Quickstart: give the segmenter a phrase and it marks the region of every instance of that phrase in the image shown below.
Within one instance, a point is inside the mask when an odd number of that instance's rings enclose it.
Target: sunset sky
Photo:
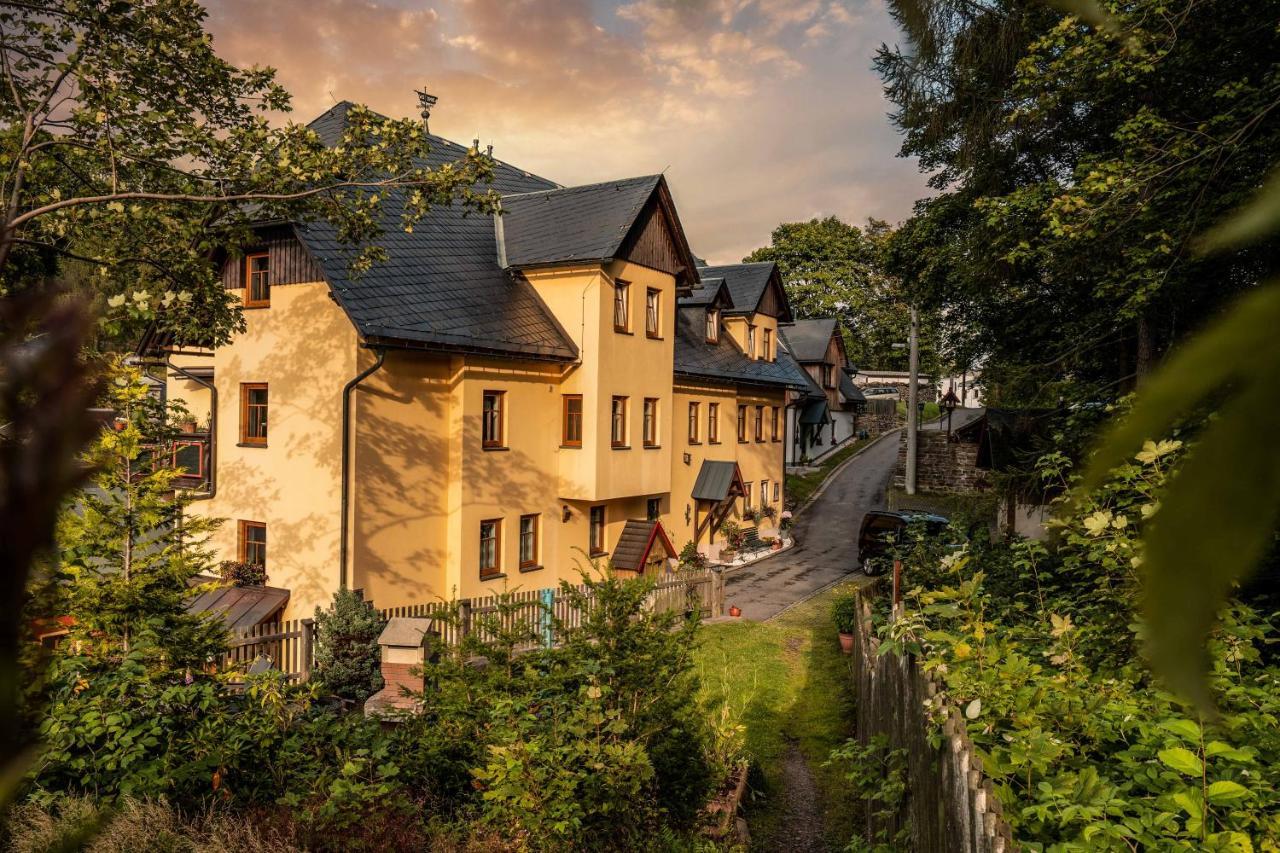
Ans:
[[[914,162],[896,157],[899,142],[871,62],[877,46],[898,36],[880,0],[407,0],[207,0],[218,53],[239,65],[273,65],[295,98],[295,120],[306,121],[343,98],[398,117],[417,113],[414,89],[424,87],[441,99],[431,118],[431,131],[460,142],[493,143],[495,156],[565,185],[665,171],[693,249],[713,262],[733,262],[767,241],[776,223],[832,214],[859,224],[870,215],[898,222],[927,190]]]

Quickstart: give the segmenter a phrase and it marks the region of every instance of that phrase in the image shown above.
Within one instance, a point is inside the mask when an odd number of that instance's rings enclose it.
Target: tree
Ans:
[[[93,467],[92,488],[82,492],[64,512],[59,531],[60,556],[56,580],[63,593],[64,614],[74,619],[73,636],[100,658],[115,658],[141,643],[153,649],[165,667],[200,667],[223,648],[226,628],[220,622],[187,612],[186,606],[201,575],[212,579],[217,566],[205,544],[219,522],[204,517],[183,515],[190,496],[174,487],[182,471],[174,465],[174,440],[186,412],[174,404],[165,405],[152,395],[139,370],[118,364],[111,370],[106,403],[117,414],[114,426],[99,433],[85,460]]]
[[[1280,126],[1271,115],[1280,87],[1276,61],[1280,35],[1257,22],[1275,20],[1275,0],[1250,0],[1228,14],[1190,0],[1105,4],[1117,13],[1099,28],[1034,0],[899,0],[893,7],[908,36],[907,50],[882,48],[877,60],[904,135],[903,153],[918,156],[941,194],[920,204],[892,247],[890,269],[971,333],[966,348],[987,356],[986,377],[1008,402],[1057,406],[1062,397],[1084,402],[1115,398],[1146,376],[1161,353],[1262,277],[1276,248],[1273,242],[1209,258],[1193,251],[1196,235],[1251,193],[1280,147]]]
[[[289,110],[289,98],[268,68],[240,70],[218,58],[202,25],[207,12],[194,0],[48,0],[35,4],[23,1],[0,4],[0,293],[13,293],[61,280],[92,289],[107,312],[107,332],[120,333],[155,319],[183,339],[217,345],[240,327],[234,299],[220,285],[211,255],[247,245],[252,221],[329,219],[343,240],[362,247],[352,265],[362,269],[385,254],[371,243],[385,226],[410,229],[431,205],[459,201],[489,212],[495,197],[471,188],[491,175],[492,160],[474,151],[453,167],[426,168],[427,137],[421,121],[384,119],[360,107],[352,110],[342,138],[330,146],[305,125],[268,125],[267,115]],[[391,195],[404,204],[397,222],[382,213],[382,203]]]
[[[343,588],[337,591],[329,610],[315,610],[316,647],[315,652],[315,672],[318,679],[329,693],[361,703],[384,686],[380,670],[380,649],[378,639],[385,623],[372,606],[351,590]]]
[[[885,222],[871,219],[864,230],[831,216],[806,222],[782,223],[772,232],[771,245],[753,251],[744,262],[776,261],[793,311],[797,318],[839,318],[851,364],[863,369],[907,369],[907,350],[893,347],[908,340],[910,322],[908,300],[899,280],[884,271],[885,249],[894,230]],[[937,337],[932,317],[927,317],[923,325],[922,371],[933,372],[939,369]]]

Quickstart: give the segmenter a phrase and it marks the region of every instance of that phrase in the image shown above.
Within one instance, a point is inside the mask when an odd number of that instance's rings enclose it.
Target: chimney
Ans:
[[[438,97],[427,92],[424,87],[424,90],[415,90],[419,100],[420,112],[424,128],[429,134],[430,133],[428,124],[430,115],[432,109],[438,101]]]

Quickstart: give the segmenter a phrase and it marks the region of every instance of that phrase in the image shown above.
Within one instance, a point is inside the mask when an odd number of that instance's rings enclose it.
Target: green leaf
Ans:
[[[1194,795],[1188,791],[1182,791],[1173,795],[1172,800],[1191,817],[1197,820],[1203,820],[1203,811],[1202,802],[1197,791]]]
[[[1220,741],[1212,741],[1205,747],[1205,753],[1207,758],[1222,757],[1231,761],[1246,763],[1255,763],[1255,756],[1251,752],[1233,747]]]
[[[1212,706],[1204,674],[1208,665],[1205,639],[1232,586],[1252,569],[1271,541],[1280,500],[1280,406],[1275,405],[1272,378],[1280,368],[1272,346],[1272,358],[1253,357],[1257,378],[1221,410],[1219,418],[1207,427],[1170,486],[1146,535],[1144,559],[1145,572],[1144,609],[1149,624],[1152,661],[1172,686],[1206,708]]]
[[[1162,724],[1163,728],[1192,742],[1198,744],[1201,736],[1201,731],[1200,726],[1191,720],[1181,719],[1167,721]]]
[[[1201,251],[1208,252],[1241,247],[1266,237],[1280,229],[1280,169],[1276,169],[1250,202],[1233,212],[1230,217],[1207,232],[1199,241]]]
[[[1199,757],[1188,749],[1176,747],[1159,751],[1158,758],[1163,764],[1180,773],[1195,777],[1203,774],[1203,765]]]
[[[1252,795],[1248,789],[1236,782],[1228,780],[1220,780],[1209,785],[1207,789],[1207,797],[1210,803],[1217,805],[1225,803],[1236,802],[1247,798]]]

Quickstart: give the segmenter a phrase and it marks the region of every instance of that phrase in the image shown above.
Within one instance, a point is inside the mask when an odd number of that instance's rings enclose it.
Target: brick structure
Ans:
[[[425,661],[426,648],[436,634],[434,620],[428,617],[394,617],[389,619],[379,637],[381,652],[380,670],[385,682],[384,688],[366,701],[364,709],[366,714],[381,716],[401,712],[417,710],[418,701],[404,692],[421,693],[424,685],[422,667]]]
[[[874,437],[902,426],[901,417],[898,413],[896,400],[880,399],[873,399],[866,402],[865,409],[856,416],[855,433],[865,429],[870,437]]]
[[[919,492],[949,492],[970,493],[983,490],[989,485],[985,471],[977,468],[978,446],[977,442],[953,440],[958,436],[949,437],[945,431],[918,431],[918,448],[916,486]],[[905,487],[906,447],[905,430],[900,443],[898,461],[895,471],[894,486],[900,488]]]

